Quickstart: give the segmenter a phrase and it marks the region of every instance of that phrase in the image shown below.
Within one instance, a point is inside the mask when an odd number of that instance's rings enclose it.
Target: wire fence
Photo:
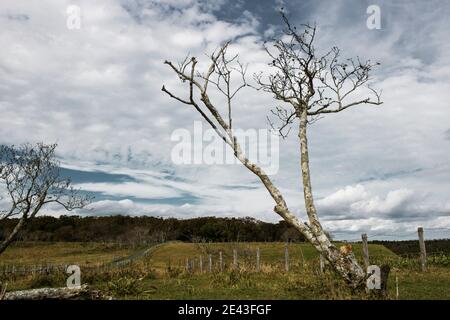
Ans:
[[[264,259],[260,252],[259,247],[250,249],[251,251],[240,249],[238,253],[237,247],[233,249],[233,255],[227,255],[226,257],[224,252],[218,252],[215,256],[208,254],[200,257],[188,258],[184,260],[178,258],[178,267],[185,268],[187,272],[191,273],[196,272],[204,272],[223,271],[226,269],[237,269],[243,265],[250,266],[256,270],[261,270],[261,263]],[[367,255],[365,263],[368,264],[369,256],[371,261],[379,261],[393,258],[377,252],[373,254],[369,252],[369,248],[367,244],[363,239],[374,241],[382,241],[375,238],[384,237],[391,237],[397,240],[402,237],[414,237],[418,244],[413,246],[414,252],[395,253],[395,258],[419,259],[423,270],[426,271],[426,264],[427,256],[425,250],[425,245],[426,241],[420,237],[420,227],[418,231],[401,233],[390,234],[386,232],[369,234],[359,238],[345,239],[345,242],[363,242],[363,255]],[[95,270],[100,272],[120,268],[128,267],[138,260],[149,255],[156,248],[164,244],[158,244],[154,243],[149,247],[140,250],[128,256],[119,258],[115,258],[111,261],[82,267],[85,269]],[[3,265],[0,262],[0,275],[17,274],[49,274],[55,272],[65,272],[69,265],[67,264],[57,264],[43,263],[29,266]],[[288,244],[285,245],[279,257],[283,257],[280,267],[288,272],[291,265]],[[450,229],[446,228],[427,228],[421,232],[425,232],[425,236],[435,231],[439,231],[444,232],[449,231],[448,235],[450,236]],[[319,265],[320,262],[320,269],[323,270],[324,260],[322,256],[319,256],[320,259],[315,259]],[[305,262],[302,251],[301,256],[301,261]],[[416,263],[410,261],[407,263]]]
[[[0,264],[0,275],[20,274],[24,275],[29,274],[33,275],[54,273],[59,272],[66,272],[66,271],[70,264],[61,264],[47,263],[43,263],[28,265],[4,264]],[[101,262],[88,265],[83,265],[83,270],[106,271],[128,267],[138,260],[149,255],[154,249],[162,244],[152,243],[148,247],[142,250],[142,249],[130,255],[122,257],[115,257],[110,261]]]
[[[382,239],[375,239],[378,238],[387,238],[400,241],[403,240],[413,240],[417,238],[417,231],[405,232],[399,232],[395,230],[388,232],[383,232],[371,234],[367,234],[368,239],[373,240],[384,240]],[[427,234],[427,239],[450,239],[450,228],[438,227],[440,228],[424,228]],[[342,237],[342,239],[335,239],[338,241],[354,242],[358,242],[362,241],[361,237],[347,238]],[[331,231],[331,235],[340,234],[349,234],[349,232],[339,231]]]

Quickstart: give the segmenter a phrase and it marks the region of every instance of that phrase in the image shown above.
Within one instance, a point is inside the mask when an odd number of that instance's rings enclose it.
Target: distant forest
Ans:
[[[17,240],[22,241],[50,241],[55,242],[62,241],[85,242],[116,242],[124,244],[137,244],[156,243],[176,240],[188,242],[265,242],[280,241],[303,242],[304,238],[300,233],[283,221],[276,223],[269,223],[260,221],[253,218],[230,218],[208,217],[185,219],[165,218],[144,216],[136,217],[118,215],[118,216],[87,217],[73,216],[62,216],[58,218],[44,216],[36,218],[22,230]],[[397,254],[418,254],[418,241],[413,239],[408,241],[371,241],[385,246]],[[450,239],[445,240],[426,240],[427,253],[450,252]],[[5,235],[10,232],[17,222],[16,218],[0,221],[0,240],[4,239]]]
[[[22,230],[18,238],[19,241],[68,241],[83,242],[100,241],[130,243],[141,243],[162,242],[176,240],[191,242],[209,241],[218,242],[251,241],[288,241],[299,242],[305,240],[300,233],[283,221],[274,224],[260,221],[252,218],[229,218],[207,217],[195,218],[182,220],[173,218],[162,219],[164,218],[144,216],[138,217],[118,216],[87,217],[73,216],[62,216],[58,218],[44,216],[36,218]],[[7,219],[0,222],[0,241],[13,229],[18,220],[12,219]]]
[[[400,255],[411,256],[415,256],[419,255],[419,247],[418,240],[389,241],[384,241],[376,240],[369,243],[371,243],[384,245],[386,247],[396,254]],[[450,254],[450,239],[437,239],[435,240],[426,240],[426,250],[427,254],[438,254],[442,253],[446,254]]]

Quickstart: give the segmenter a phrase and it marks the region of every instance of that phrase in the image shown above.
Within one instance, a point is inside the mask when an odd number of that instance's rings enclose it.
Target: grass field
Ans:
[[[63,264],[94,265],[108,262],[118,257],[122,257],[132,254],[134,250],[130,248],[125,248],[110,244],[94,243],[68,242],[30,242],[26,243],[17,243],[7,249],[0,257],[0,265],[14,265],[18,266],[54,264]]]
[[[116,298],[123,299],[361,299],[374,298],[367,294],[351,292],[334,273],[326,268],[324,273],[320,273],[318,253],[308,244],[289,244],[290,271],[284,271],[284,243],[192,243],[170,242],[155,246],[146,251],[142,248],[120,248],[110,244],[88,243],[31,243],[12,246],[0,257],[0,266],[13,265],[23,267],[39,264],[79,264],[82,271],[82,281]],[[431,258],[428,272],[421,273],[417,259],[400,258],[383,246],[369,244],[371,262],[377,264],[388,263],[392,266],[389,284],[389,299],[396,299],[396,278],[398,279],[399,299],[450,299],[450,273],[449,256]],[[9,290],[13,290],[52,286],[57,287],[65,285],[67,275],[61,271],[44,274],[2,274],[0,280],[8,283]],[[134,262],[118,267],[109,262],[132,255]],[[260,272],[255,271],[256,247],[260,248],[261,264]],[[239,270],[232,270],[233,248],[238,252]],[[354,254],[360,259],[362,251],[360,244],[353,244]],[[218,262],[219,251],[223,254],[224,271],[220,272]],[[186,260],[194,264],[194,269],[186,272]],[[208,255],[212,257],[212,273],[208,272]],[[203,272],[200,272],[200,256],[203,262]]]

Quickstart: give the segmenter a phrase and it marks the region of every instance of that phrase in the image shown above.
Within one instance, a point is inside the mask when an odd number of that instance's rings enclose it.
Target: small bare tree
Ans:
[[[82,195],[79,191],[73,188],[69,179],[60,178],[60,170],[59,163],[55,157],[55,152],[56,144],[48,145],[40,143],[35,145],[26,144],[20,147],[10,146],[0,146],[0,187],[8,197],[8,209],[0,211],[0,221],[5,219],[18,217],[18,221],[13,230],[8,234],[0,245],[0,254],[4,252],[9,245],[14,241],[23,227],[33,219],[45,205],[52,203],[61,205],[66,210],[71,210],[84,207],[90,202],[91,198],[89,195]]]
[[[273,94],[275,99],[285,104],[271,111],[282,123],[276,128],[282,136],[286,136],[294,122],[298,120],[298,133],[300,148],[300,165],[305,204],[308,222],[302,222],[290,211],[284,197],[261,167],[249,160],[242,151],[233,132],[232,113],[232,100],[241,89],[248,86],[245,78],[246,68],[239,61],[237,56],[229,57],[226,53],[229,43],[224,45],[210,56],[211,61],[208,69],[203,73],[197,71],[197,61],[195,57],[187,58],[177,66],[168,61],[164,61],[189,88],[187,99],[174,94],[163,85],[162,90],[172,98],[188,106],[193,106],[225,142],[233,149],[236,158],[253,173],[258,176],[275,202],[274,211],[304,235],[307,240],[328,260],[335,270],[339,274],[353,287],[360,287],[364,282],[366,274],[357,262],[351,250],[339,250],[333,243],[319,221],[313,198],[310,174],[307,135],[308,124],[325,114],[339,112],[351,107],[365,104],[380,105],[380,94],[368,86],[369,74],[375,65],[369,61],[362,62],[358,59],[348,59],[341,62],[339,49],[335,47],[323,55],[318,55],[314,46],[317,27],[305,24],[300,32],[290,24],[286,17],[282,12],[285,28],[282,36],[272,41],[273,48],[265,45],[265,50],[272,60],[269,65],[273,72],[265,77],[263,73],[255,75],[257,89]],[[209,91],[212,86],[225,96],[225,117],[210,99]],[[359,99],[353,99],[365,86],[370,96]],[[238,84],[233,83],[236,79],[240,80]],[[274,123],[269,119],[270,124],[275,127]]]

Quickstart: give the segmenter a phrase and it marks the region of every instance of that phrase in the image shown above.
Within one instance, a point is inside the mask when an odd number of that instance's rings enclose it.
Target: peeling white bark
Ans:
[[[78,288],[69,288],[65,287],[61,288],[42,288],[36,289],[7,292],[4,296],[4,300],[31,300],[54,299],[101,299],[105,298],[100,292],[96,291],[92,291],[85,285]]]
[[[300,165],[302,173],[302,181],[304,193],[304,198],[306,211],[311,227],[312,236],[309,239],[307,234],[304,234],[315,247],[330,263],[333,268],[353,287],[357,287],[363,284],[366,276],[365,272],[359,265],[352,252],[346,255],[341,253],[331,242],[329,238],[325,233],[318,219],[317,212],[313,198],[310,174],[308,145],[307,138],[307,109],[305,108],[301,111],[300,120],[299,134],[301,154]]]

